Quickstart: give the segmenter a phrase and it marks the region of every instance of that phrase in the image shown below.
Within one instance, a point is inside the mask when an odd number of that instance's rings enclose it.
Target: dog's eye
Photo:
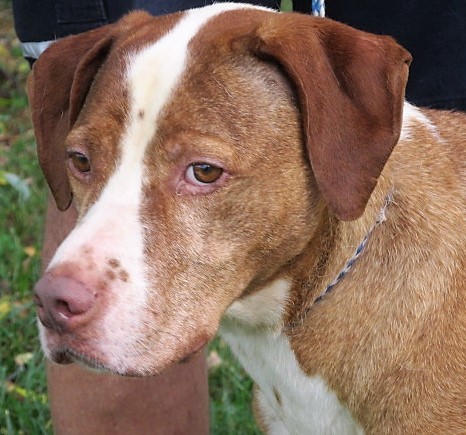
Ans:
[[[91,170],[90,163],[89,159],[83,154],[79,152],[71,152],[67,155],[70,160],[70,162],[77,171],[81,173],[86,173],[90,171]]]
[[[188,181],[194,184],[209,184],[213,183],[219,179],[223,172],[223,169],[213,165],[206,163],[194,163],[189,166],[186,172],[186,177]]]

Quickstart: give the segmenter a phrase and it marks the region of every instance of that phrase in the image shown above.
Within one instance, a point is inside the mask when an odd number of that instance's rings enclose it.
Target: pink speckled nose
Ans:
[[[43,325],[59,332],[66,331],[71,331],[77,328],[87,321],[90,313],[95,304],[96,298],[95,292],[84,284],[71,277],[61,276],[55,276],[47,272],[37,283],[34,290],[34,301],[37,306],[38,317]]]

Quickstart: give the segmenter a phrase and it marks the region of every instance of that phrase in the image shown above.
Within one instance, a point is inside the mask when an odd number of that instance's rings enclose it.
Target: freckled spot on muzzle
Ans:
[[[108,265],[113,269],[118,269],[120,268],[120,264],[119,260],[118,260],[114,258],[110,258],[109,260],[108,258]]]
[[[126,270],[121,267],[121,264],[119,260],[114,258],[109,258],[111,259],[108,259],[107,263],[110,268],[106,273],[106,277],[110,280],[114,280],[116,277],[123,282],[128,282],[129,278],[129,274]]]
[[[129,278],[129,276],[128,272],[122,269],[122,270],[119,271],[119,276],[120,280],[124,282],[128,282]]]

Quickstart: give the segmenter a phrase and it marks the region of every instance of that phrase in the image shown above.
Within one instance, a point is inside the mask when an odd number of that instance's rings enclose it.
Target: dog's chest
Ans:
[[[233,309],[229,309],[220,329],[220,334],[230,346],[242,365],[253,379],[258,387],[256,399],[262,417],[271,434],[281,435],[290,434],[360,434],[365,433],[352,417],[348,409],[340,402],[335,393],[328,388],[324,380],[320,376],[309,377],[301,369],[291,348],[287,337],[269,327],[251,327],[252,321],[245,325],[243,320],[250,314],[252,319],[260,319],[263,313],[257,311],[258,305],[249,300],[243,303],[236,301]],[[276,297],[275,301],[279,303],[280,297]],[[281,311],[277,306],[275,314]],[[237,315],[240,310],[241,322]]]

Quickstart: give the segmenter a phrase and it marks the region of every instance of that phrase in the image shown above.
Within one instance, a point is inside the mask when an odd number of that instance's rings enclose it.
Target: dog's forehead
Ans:
[[[245,4],[231,3],[222,3],[199,9],[195,9],[185,12],[167,33],[155,41],[144,46],[129,54],[126,71],[125,81],[128,87],[129,101],[129,119],[127,135],[133,137],[141,147],[146,145],[153,135],[157,119],[189,65],[188,60],[192,45],[198,39],[202,29],[221,15],[228,16],[228,12],[249,9],[264,9]],[[241,15],[235,18],[240,19]],[[221,26],[221,21],[217,24]]]
[[[217,40],[215,34],[224,32],[226,22],[230,29],[247,14],[263,11],[274,12],[269,9],[238,3],[221,3],[168,16],[148,18],[144,13],[146,21],[140,26],[141,17],[136,14],[125,18],[128,23],[115,42],[115,46],[97,78],[79,121],[75,126],[69,137],[70,142],[91,144],[97,142],[118,157],[127,150],[131,150],[136,160],[140,162],[147,149],[149,144],[157,133],[163,109],[169,105],[174,94],[182,92],[182,77],[192,70],[193,65],[206,61],[199,54],[199,48],[209,50],[207,45]],[[206,34],[215,33],[207,44]],[[99,153],[104,151],[100,146],[95,146]],[[103,138],[100,131],[106,131],[107,135]],[[213,59],[208,63],[217,61]]]

